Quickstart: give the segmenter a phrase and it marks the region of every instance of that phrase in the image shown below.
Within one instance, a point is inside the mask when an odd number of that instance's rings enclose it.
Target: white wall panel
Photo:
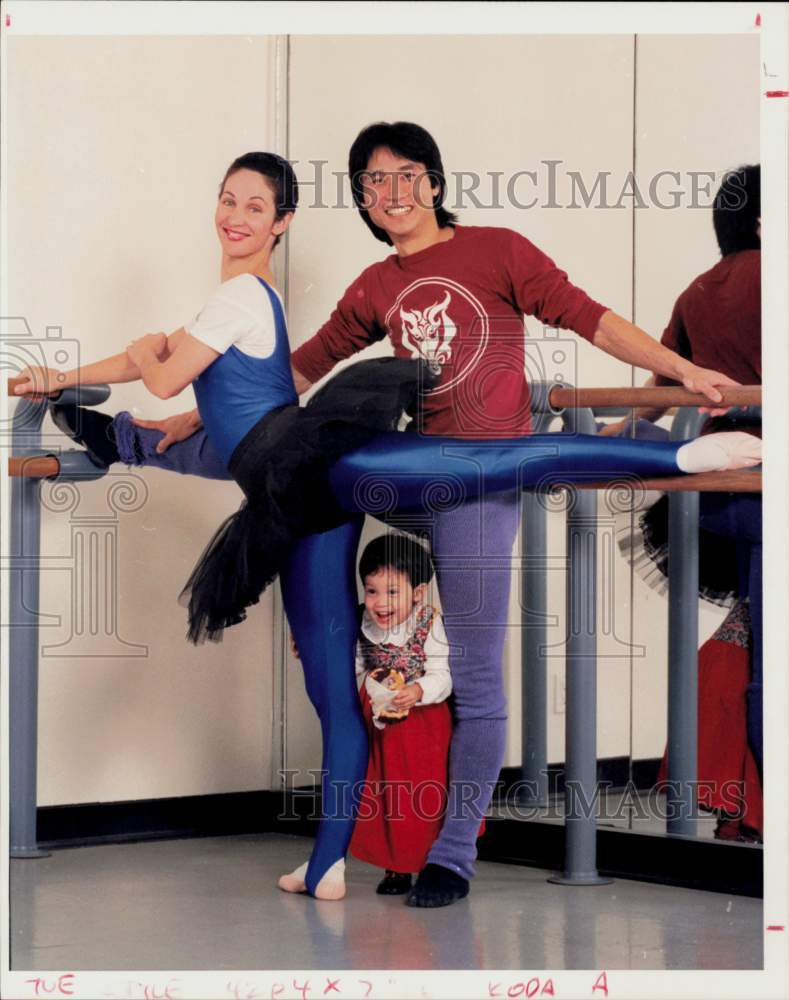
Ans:
[[[212,222],[217,188],[227,164],[240,153],[268,145],[267,85],[271,39],[260,38],[127,37],[8,37],[8,312],[26,318],[35,337],[42,338],[48,325],[61,327],[63,337],[77,342],[83,359],[94,360],[124,349],[129,340],[151,330],[174,330],[194,315],[219,281],[219,253]],[[39,773],[39,800],[42,805],[234,791],[264,787],[270,779],[272,635],[270,596],[221,644],[195,650],[185,642],[185,612],[176,602],[178,592],[219,521],[237,507],[241,493],[234,484],[201,481],[148,470],[128,475],[117,465],[109,478],[79,487],[80,507],[75,511],[51,502],[43,517],[41,610],[62,620],[41,629],[43,646],[61,645],[41,658]],[[117,642],[89,636],[81,645],[73,639],[71,614],[78,591],[71,548],[71,530],[84,537],[114,531],[117,539]],[[192,394],[163,403],[133,384],[116,388],[106,408],[155,417],[192,407]],[[106,499],[109,486],[125,482],[138,498],[129,511],[114,509]],[[52,443],[66,444],[50,427]]]

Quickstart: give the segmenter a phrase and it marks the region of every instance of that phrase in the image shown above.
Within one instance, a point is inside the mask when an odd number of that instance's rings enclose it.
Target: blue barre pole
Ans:
[[[40,528],[40,481],[20,476],[11,481],[11,519],[9,675],[10,799],[10,854],[12,858],[31,858],[47,856],[37,845],[36,825],[37,783],[38,629]],[[17,455],[37,454],[41,451],[40,430],[47,404],[23,399],[17,404],[12,423],[12,454]]]
[[[549,878],[552,883],[572,886],[609,884],[612,880],[599,875],[596,865],[596,817],[597,795],[596,705],[597,685],[596,602],[597,490],[576,490],[572,496],[567,516],[567,612],[565,754],[565,866],[563,875]],[[590,409],[567,409],[562,415],[564,431],[570,433],[596,434],[596,426]]]
[[[699,492],[678,492],[669,494],[669,598],[668,621],[668,746],[667,833],[694,837],[697,832],[698,645],[698,554]],[[670,436],[674,441],[695,438],[708,417],[694,408],[681,408],[672,423]]]
[[[46,857],[48,853],[38,849],[36,823],[37,797],[39,610],[40,512],[40,480],[28,477],[13,477],[11,496],[11,517],[9,677],[10,856],[17,859]],[[14,413],[12,428],[12,453],[15,457],[42,453],[41,426],[49,404],[21,398]],[[62,457],[60,479],[82,480],[98,478],[105,473],[95,467],[85,452],[69,452]],[[63,391],[57,400],[95,406],[109,397],[107,385]]]

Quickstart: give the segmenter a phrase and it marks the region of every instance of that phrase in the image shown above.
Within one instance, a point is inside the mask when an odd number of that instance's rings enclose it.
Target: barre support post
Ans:
[[[549,879],[552,883],[572,886],[609,884],[612,880],[599,875],[596,865],[597,791],[596,703],[597,699],[596,570],[597,522],[597,491],[589,490],[573,492],[567,516],[567,612],[565,750],[565,866],[563,874]],[[562,414],[564,429],[570,433],[596,434],[594,417],[589,409],[569,409]]]
[[[38,614],[39,604],[40,512],[40,479],[21,477],[11,480],[11,549],[10,572],[9,700],[11,709],[9,721],[10,853],[11,858],[36,858],[48,856],[37,846],[37,759],[39,644]],[[17,406],[13,419],[13,454],[29,454],[40,450],[40,431],[47,403],[22,400]]]
[[[668,622],[668,744],[667,833],[695,837],[697,830],[697,787],[698,693],[698,624],[699,492],[679,492],[669,495],[669,599]],[[681,408],[672,424],[671,435],[672,440],[684,440],[697,436],[707,416],[689,408]]]

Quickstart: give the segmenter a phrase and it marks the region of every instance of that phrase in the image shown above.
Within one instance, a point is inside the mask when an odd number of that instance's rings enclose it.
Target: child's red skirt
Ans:
[[[446,702],[412,708],[404,721],[387,725],[382,731],[373,726],[370,702],[366,690],[361,688],[362,707],[370,735],[370,753],[365,785],[362,793],[359,813],[350,845],[350,852],[354,857],[382,868],[404,873],[418,872],[424,867],[429,850],[440,831],[446,806],[448,754],[452,731],[451,713]]]

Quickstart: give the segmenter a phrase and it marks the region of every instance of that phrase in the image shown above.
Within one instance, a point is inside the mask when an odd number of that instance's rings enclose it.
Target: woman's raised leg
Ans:
[[[362,511],[374,514],[399,510],[439,510],[479,496],[549,483],[551,479],[565,482],[646,477],[729,468],[741,468],[759,463],[760,441],[742,432],[712,435],[689,442],[643,440],[575,434],[543,434],[511,439],[477,441],[391,432],[377,436],[372,442],[340,458],[330,469],[330,484],[336,500],[348,511]]]

